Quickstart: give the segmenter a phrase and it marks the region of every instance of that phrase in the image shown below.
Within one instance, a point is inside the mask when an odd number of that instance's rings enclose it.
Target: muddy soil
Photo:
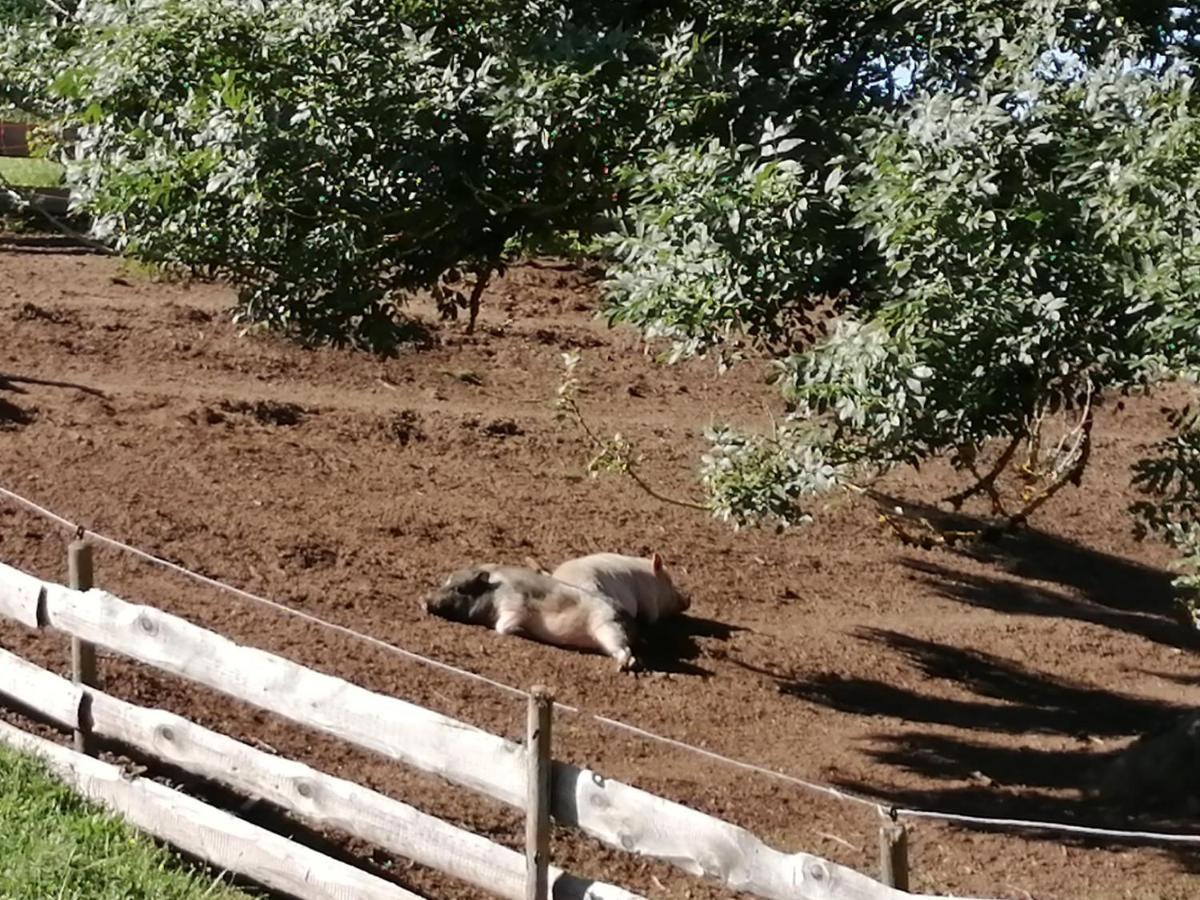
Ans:
[[[385,361],[350,351],[301,349],[269,335],[240,336],[227,317],[232,295],[222,286],[160,283],[98,255],[20,248],[0,253],[0,373],[66,382],[66,386],[0,381],[0,483],[69,518],[221,580],[516,687],[546,684],[562,701],[771,769],[869,794],[889,805],[1137,828],[1186,827],[1148,814],[1131,817],[1099,808],[1080,793],[1101,762],[1138,732],[1200,702],[1195,639],[1170,613],[1169,551],[1131,536],[1127,467],[1162,430],[1159,396],[1104,407],[1085,483],[1044,508],[1020,537],[973,547],[927,550],[903,545],[882,525],[870,500],[842,495],[821,503],[814,526],[786,533],[732,530],[701,512],[657,502],[623,477],[587,477],[588,446],[577,428],[554,417],[563,351],[581,352],[582,404],[596,430],[634,439],[647,477],[663,494],[694,499],[703,429],[715,420],[765,426],[777,404],[757,365],[719,375],[710,362],[660,368],[631,333],[596,320],[597,289],[584,273],[548,265],[517,267],[488,291],[478,335],[438,324],[426,305],[412,311],[432,328],[432,345]],[[651,675],[618,676],[610,661],[424,617],[416,600],[460,563],[536,558],[548,564],[599,549],[663,555],[695,600],[690,617],[664,632]],[[875,872],[879,814],[603,727],[592,718],[561,715],[556,723],[555,754],[745,826],[775,846]],[[913,890],[1011,898],[1186,898],[1199,893],[1196,852],[1029,833],[1016,834],[915,821],[910,850]],[[151,603],[247,643],[518,739],[524,708],[502,694],[157,569],[116,551],[97,550],[97,583],[130,600]],[[167,709],[376,788],[515,848],[521,846],[522,820],[511,810],[141,666],[103,657],[105,685],[121,697]],[[728,896],[711,884],[558,830],[554,859],[567,869],[665,898]],[[63,581],[67,535],[55,525],[0,501],[0,560]],[[330,839],[429,897],[468,898],[478,891],[332,835]],[[945,464],[891,476],[885,486],[902,504],[937,499],[963,484]],[[0,645],[65,672],[65,641],[3,624]]]

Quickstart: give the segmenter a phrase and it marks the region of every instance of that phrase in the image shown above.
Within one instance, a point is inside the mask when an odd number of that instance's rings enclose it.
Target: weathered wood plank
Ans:
[[[29,138],[34,126],[27,122],[0,121],[0,157],[29,157],[31,153]],[[73,128],[68,128],[59,133],[59,141],[64,144],[74,143],[78,138],[78,130]]]
[[[0,563],[0,616],[11,618],[30,628],[39,628],[38,611],[45,585],[42,581],[22,571]]]
[[[525,752],[527,760],[526,839],[526,879],[524,900],[545,900],[549,897],[550,843],[552,824],[550,809],[550,790],[553,771],[552,744],[553,699],[545,687],[535,687],[528,700]]]
[[[163,710],[144,708],[96,690],[87,690],[93,735],[122,742],[185,770],[223,784],[244,795],[258,797],[299,816],[314,826],[332,827],[511,900],[523,900],[526,862],[521,854],[360,785],[322,773],[302,763],[275,756]],[[7,651],[0,650],[0,694],[10,696],[68,729],[76,728],[80,699],[84,689]],[[574,878],[553,865],[548,869],[553,896],[560,900],[587,897],[593,900],[639,900],[636,895],[616,886]]]
[[[776,900],[912,900],[919,896],[895,890],[851,869],[805,853],[786,854],[768,846],[747,830],[633,787],[606,779],[594,772],[557,761],[554,772],[552,811],[557,822],[577,827],[601,842],[638,854],[668,861],[692,875],[711,877],[733,889]]]
[[[271,888],[308,900],[419,900],[419,895],[331,858],[145,778],[127,778],[119,768],[35,736],[0,721],[0,741],[12,747],[41,756],[58,776],[89,798],[120,814],[136,827],[220,868],[243,874]]]
[[[91,716],[95,733],[131,744],[184,769],[222,783],[243,794],[260,797],[316,825],[335,828],[505,898],[519,900],[523,896],[525,868],[523,855],[358,784],[322,773],[302,763],[272,755],[167,712],[143,708],[95,691],[91,693]],[[632,900],[635,895],[611,885],[595,882],[588,887],[590,897]],[[552,866],[550,876],[552,882],[563,876],[562,870]]]
[[[21,122],[0,121],[0,157],[26,157],[30,156],[29,135],[32,127],[29,123]]]
[[[522,749],[509,741],[415,705],[372,692],[260,650],[248,648],[154,608],[132,604],[101,591],[73,592],[59,585],[47,584],[46,611],[52,626],[138,660],[194,680],[304,724],[335,735],[514,806],[524,808],[526,782]],[[576,827],[610,846],[667,861],[692,874],[709,876],[731,887],[774,900],[896,900],[911,897],[850,869],[804,853],[786,854],[768,846],[744,829],[668,800],[572,766],[555,763],[552,810],[559,823]]]
[[[6,696],[19,702],[28,708],[39,712],[68,729],[74,730],[78,726],[80,705],[83,692],[83,688],[8,651],[0,649],[0,697]]]
[[[377,693],[305,667],[277,655],[247,647],[153,607],[131,604],[99,589],[80,593],[58,585],[47,584],[46,608],[50,626],[145,663],[195,681],[299,723],[342,738],[511,805],[522,807],[525,793],[524,755],[519,745],[414,704]]]
[[[264,799],[313,824],[334,828],[503,896],[518,897],[523,873],[520,855],[476,835],[449,825],[412,807],[345,780],[327,775],[296,761],[276,757],[224,735],[203,728],[166,711],[141,708],[112,697],[92,692],[91,711],[94,733],[138,747],[153,756],[194,773],[222,783],[243,794]]]

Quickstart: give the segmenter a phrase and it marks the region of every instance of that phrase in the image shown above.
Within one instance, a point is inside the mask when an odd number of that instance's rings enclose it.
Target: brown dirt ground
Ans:
[[[411,649],[521,687],[546,683],[561,700],[783,772],[872,793],[887,802],[971,813],[1145,827],[1179,824],[1109,815],[1079,796],[1097,761],[1176,707],[1200,703],[1194,641],[1169,615],[1169,552],[1130,536],[1128,464],[1160,430],[1157,399],[1141,399],[1103,410],[1092,466],[1081,489],[1065,492],[1022,537],[974,551],[910,549],[881,527],[868,500],[832,497],[812,527],[788,533],[732,530],[702,513],[660,504],[621,477],[586,478],[587,447],[574,427],[555,421],[552,404],[564,349],[581,349],[584,404],[598,429],[631,435],[646,456],[645,473],[666,492],[692,496],[702,430],[714,417],[761,425],[774,398],[754,365],[719,376],[709,362],[659,368],[633,335],[595,320],[596,290],[579,272],[521,265],[488,292],[479,336],[443,326],[434,347],[384,361],[353,352],[301,349],[269,336],[240,337],[226,316],[231,294],[222,286],[162,284],[96,255],[0,250],[0,372],[75,382],[104,393],[26,384],[0,390],[0,482],[84,524],[214,576]],[[599,549],[638,553],[659,549],[694,596],[693,618],[667,633],[659,677],[616,676],[609,661],[423,617],[415,600],[454,567],[473,561],[553,561]],[[1181,898],[1197,895],[1200,855],[1187,851],[915,823],[910,843],[914,890],[998,897]],[[875,870],[878,815],[565,715],[556,724],[556,754],[748,827],[773,845]],[[130,600],[153,603],[236,639],[519,739],[524,709],[510,698],[100,549],[97,582]],[[106,685],[119,696],[171,710],[371,786],[514,847],[521,844],[521,819],[511,810],[145,668],[104,657]],[[620,883],[655,897],[724,897],[712,885],[558,830],[554,858],[570,871]],[[0,501],[0,559],[62,581],[67,536],[54,526]],[[370,861],[429,897],[468,898],[479,892],[376,852]],[[890,491],[909,500],[937,498],[959,483],[946,465],[891,477]],[[0,625],[0,644],[62,672],[65,641]]]

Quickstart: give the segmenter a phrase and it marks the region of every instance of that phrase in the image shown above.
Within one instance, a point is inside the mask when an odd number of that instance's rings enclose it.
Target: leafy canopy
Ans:
[[[803,521],[811,497],[896,463],[915,463],[945,452],[975,479],[952,503],[984,493],[1011,524],[1022,521],[1066,484],[1079,482],[1089,455],[1095,407],[1109,394],[1196,372],[1200,333],[1200,128],[1195,87],[1198,12],[1168,4],[1038,2],[865,4],[837,40],[813,17],[783,35],[794,61],[820,59],[828,65],[809,69],[758,55],[726,137],[653,151],[623,172],[630,191],[621,231],[611,238],[610,316],[672,341],[671,360],[716,350],[724,362],[753,349],[771,359],[790,412],[770,435],[715,428],[702,470],[714,512],[737,523]],[[1143,523],[1182,547],[1193,572],[1200,569],[1195,490],[1200,480],[1194,412],[1173,417],[1179,433],[1135,470],[1148,499],[1137,508]],[[1022,506],[1007,510],[997,479],[1015,466],[1024,447]],[[986,441],[1005,439],[989,471],[979,469]],[[740,20],[749,36],[773,21],[767,14],[757,25]]]
[[[1004,513],[997,480],[1024,447],[1025,495],[1016,522],[1084,471],[1096,406],[1107,395],[1196,369],[1200,142],[1194,84],[1200,13],[1190,6],[1135,0],[791,0],[565,4],[534,0],[97,0],[54,26],[10,27],[0,52],[4,96],[83,128],[68,175],[101,233],[131,254],[226,275],[240,287],[241,316],[303,337],[385,348],[396,340],[397,304],[414,291],[431,288],[454,313],[466,271],[475,301],[490,272],[522,246],[596,230],[609,257],[608,315],[672,342],[671,359],[715,351],[725,363],[750,353],[769,358],[790,413],[769,436],[716,428],[701,470],[714,512],[735,522],[803,520],[808,499],[873,469],[947,453],[976,479],[954,502],[982,492]],[[1180,415],[1178,437],[1137,471],[1148,498],[1142,519],[1194,551],[1194,426]],[[986,441],[1005,440],[989,471],[979,469]]]
[[[807,125],[829,106],[783,106],[766,110],[755,141],[668,149],[628,172],[631,200],[623,233],[612,241],[611,316],[673,339],[675,359],[715,347],[727,352],[748,335],[774,358],[792,413],[773,436],[717,432],[704,472],[718,513],[743,521],[802,518],[804,495],[824,490],[863,463],[915,462],[950,449],[967,465],[985,441],[996,436],[1036,443],[1045,418],[1067,408],[1078,414],[1066,456],[1046,461],[1049,489],[1086,459],[1093,404],[1106,389],[1142,385],[1194,365],[1198,247],[1196,238],[1197,128],[1184,22],[1163,6],[1132,21],[1101,7],[1039,1],[982,11],[956,4],[897,4],[898,21],[872,35],[862,65],[845,71],[838,102],[847,116],[820,134]],[[814,296],[837,294],[838,323],[828,338],[815,338]],[[904,43],[906,15],[933,14],[939,25],[928,42]]]
[[[595,10],[512,0],[382,2],[378,0],[126,0],[86,3],[69,22],[41,35],[43,83],[25,87],[31,102],[82,130],[79,143],[69,152],[69,179],[96,221],[95,232],[131,255],[226,276],[239,287],[243,320],[271,325],[307,340],[347,341],[384,350],[395,337],[396,301],[417,290],[456,282],[456,268],[473,273],[478,288],[513,248],[567,228],[585,228],[613,202],[609,170],[643,140],[660,87],[658,78],[678,56],[677,41],[647,38],[620,28]],[[28,75],[31,64],[16,58],[12,66]]]

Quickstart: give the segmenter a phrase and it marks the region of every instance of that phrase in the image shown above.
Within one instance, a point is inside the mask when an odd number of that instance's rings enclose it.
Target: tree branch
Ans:
[[[624,468],[627,475],[647,494],[658,501],[694,510],[710,512],[712,507],[690,501],[669,497],[658,492],[647,484],[636,471],[632,463],[627,461]]]
[[[981,492],[986,492],[993,503],[993,512],[1003,515],[1004,511],[1000,496],[995,487],[995,482],[1008,466],[1022,441],[1027,436],[1022,433],[1017,433],[987,475],[980,477],[972,466],[972,473],[976,475],[977,480],[975,484],[960,492],[944,498],[944,502],[949,502],[957,512],[966,500]]]
[[[480,307],[482,295],[489,281],[494,268],[491,264],[486,264],[478,273],[469,300],[469,317],[467,329],[467,334],[473,334]]]
[[[100,398],[107,399],[107,395],[98,389],[75,383],[57,380],[44,379],[28,376],[11,375],[0,373],[0,389],[6,385],[19,383],[62,388],[77,390]]]
[[[1030,516],[1068,484],[1079,485],[1090,455],[1091,445],[1091,434],[1094,419],[1089,391],[1089,397],[1079,424],[1074,431],[1078,434],[1068,457],[1070,463],[1047,488],[1029,500],[1022,509],[1008,520],[1008,527],[1013,528],[1026,524]]]

